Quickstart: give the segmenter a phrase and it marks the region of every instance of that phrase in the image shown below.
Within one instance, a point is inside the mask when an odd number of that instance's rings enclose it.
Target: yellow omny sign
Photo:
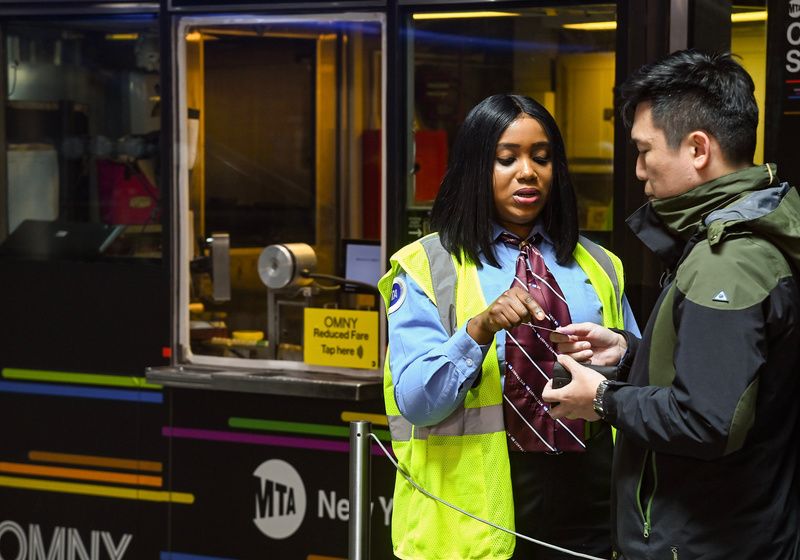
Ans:
[[[372,369],[378,368],[378,347],[379,329],[378,312],[315,308],[305,308],[304,313],[304,362],[313,364],[340,367]]]

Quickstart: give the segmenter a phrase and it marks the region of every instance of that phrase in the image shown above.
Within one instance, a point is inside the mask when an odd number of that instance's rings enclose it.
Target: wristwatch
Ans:
[[[594,411],[602,419],[604,419],[606,415],[606,412],[603,405],[603,399],[607,388],[610,382],[611,381],[607,379],[603,379],[599,384],[597,388],[595,396],[592,403]]]

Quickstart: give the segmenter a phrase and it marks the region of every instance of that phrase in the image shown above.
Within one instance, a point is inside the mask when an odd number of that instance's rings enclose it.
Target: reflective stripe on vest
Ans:
[[[616,270],[610,257],[602,247],[580,234],[579,242],[584,249],[590,254],[606,274],[611,282],[615,296],[615,300],[621,304],[622,296]]]
[[[432,435],[447,436],[478,435],[488,433],[503,431],[504,429],[502,405],[498,405],[473,408],[464,408],[463,403],[444,420],[434,426],[420,427],[415,427],[407,420],[401,416],[388,416],[390,433],[393,441],[410,441],[413,432],[413,438],[423,440]]]
[[[473,435],[504,431],[503,412],[502,405],[498,405],[475,408],[466,408],[462,405],[443,421],[436,425],[428,427],[415,427],[414,434],[415,439],[426,439],[432,435],[452,436]]]
[[[456,280],[457,276],[455,266],[451,255],[442,245],[438,236],[430,236],[419,240],[427,255],[430,267],[433,288],[438,311],[442,325],[451,336],[456,330],[457,322],[456,318],[455,301]]]
[[[411,440],[412,428],[413,425],[410,422],[400,415],[387,415],[389,430],[393,441],[407,441]]]

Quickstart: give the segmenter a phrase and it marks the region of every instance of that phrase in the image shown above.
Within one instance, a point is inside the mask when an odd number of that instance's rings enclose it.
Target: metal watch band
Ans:
[[[593,400],[593,408],[595,412],[602,419],[604,419],[606,415],[606,412],[603,406],[603,398],[605,394],[607,388],[610,381],[607,379],[603,379],[600,383],[597,388],[595,396]]]

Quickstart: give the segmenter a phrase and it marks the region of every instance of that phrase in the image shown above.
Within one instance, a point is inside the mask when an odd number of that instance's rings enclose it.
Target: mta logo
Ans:
[[[406,294],[406,286],[404,280],[401,278],[395,278],[391,290],[388,313],[391,313],[398,309],[404,302]]]
[[[260,479],[256,478],[259,487],[256,494],[256,517],[260,518],[289,515],[296,513],[295,497],[293,488],[279,482],[267,479]]]
[[[255,485],[255,515],[253,521],[257,528],[268,537],[278,540],[288,538],[296,532],[304,519],[306,508],[306,493],[304,483],[295,469],[288,463],[281,460],[273,459],[265,462],[258,466],[253,473]]]

